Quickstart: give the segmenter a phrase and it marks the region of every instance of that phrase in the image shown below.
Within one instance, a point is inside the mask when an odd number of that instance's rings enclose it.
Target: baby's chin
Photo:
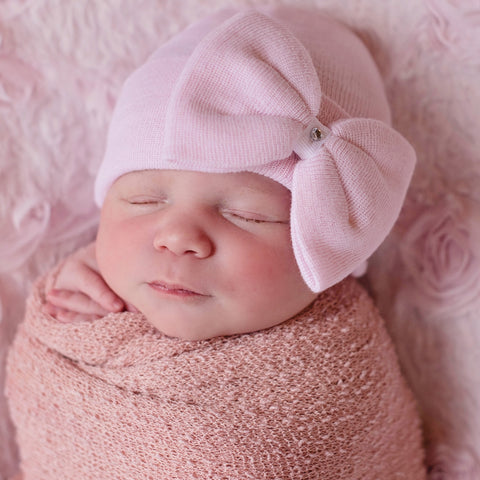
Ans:
[[[184,330],[175,328],[171,331],[167,328],[162,328],[158,323],[158,319],[143,312],[137,308],[132,304],[124,300],[125,307],[124,311],[132,313],[138,313],[142,314],[150,325],[160,332],[164,336],[180,340],[187,341],[197,341],[206,340],[212,337],[204,334],[206,332],[197,332],[191,329]]]

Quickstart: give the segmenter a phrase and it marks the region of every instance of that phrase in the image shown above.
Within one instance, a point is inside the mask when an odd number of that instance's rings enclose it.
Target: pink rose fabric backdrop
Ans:
[[[452,195],[446,192],[434,205],[418,208],[415,219],[405,230],[399,250],[407,282],[402,288],[417,307],[422,317],[427,318],[431,315],[459,315],[467,312],[480,296],[480,265],[479,250],[476,245],[480,238],[480,204],[471,198]]]
[[[396,345],[406,375],[417,397],[423,418],[430,478],[435,480],[480,479],[480,337],[480,148],[480,139],[477,133],[480,123],[480,93],[476,86],[480,78],[480,1],[425,1],[425,12],[420,16],[402,51],[393,59],[387,82],[396,125],[409,139],[417,150],[418,164],[405,206],[395,229],[370,263],[369,279]]]
[[[98,215],[92,199],[93,179],[103,151],[107,126],[120,87],[127,74],[160,43],[201,16],[226,6],[253,6],[283,3],[324,8],[354,27],[369,45],[385,79],[395,127],[406,136],[418,151],[418,165],[407,200],[396,228],[370,262],[368,280],[394,340],[407,377],[417,397],[424,423],[430,478],[436,480],[480,480],[480,241],[480,113],[480,0],[406,0],[399,2],[372,0],[187,0],[178,3],[167,0],[118,0],[67,2],[60,0],[3,0],[0,4],[0,386],[3,391],[5,352],[23,315],[25,298],[34,279],[71,251],[94,238]],[[18,460],[4,396],[0,393],[0,480],[14,473]]]

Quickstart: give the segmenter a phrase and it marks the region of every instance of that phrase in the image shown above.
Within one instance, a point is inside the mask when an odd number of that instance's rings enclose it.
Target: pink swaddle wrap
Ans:
[[[401,376],[392,343],[370,298],[354,280],[349,278],[321,294],[314,304],[296,317],[270,329],[249,334],[191,342],[166,337],[153,328],[141,314],[115,313],[94,322],[64,324],[42,313],[44,283],[40,280],[29,300],[26,319],[19,331],[8,361],[8,395],[21,455],[24,480],[215,479],[287,479],[318,480],[359,479],[418,480],[426,478],[422,462],[421,434],[414,401]]]

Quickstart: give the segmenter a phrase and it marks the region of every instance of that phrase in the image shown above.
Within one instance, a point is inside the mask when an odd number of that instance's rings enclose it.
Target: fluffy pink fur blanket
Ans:
[[[64,324],[42,313],[43,283],[39,282],[29,300],[25,322],[20,328],[8,361],[7,393],[18,435],[24,480],[150,479],[288,479],[317,480],[360,479],[420,480],[425,478],[419,420],[413,398],[401,376],[393,345],[370,298],[352,278],[324,292],[310,307],[296,317],[276,327],[251,334],[191,342],[166,337],[153,328],[141,314],[127,313],[112,314],[94,322]]]

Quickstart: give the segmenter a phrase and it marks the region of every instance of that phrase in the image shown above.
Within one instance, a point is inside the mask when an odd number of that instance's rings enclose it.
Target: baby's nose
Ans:
[[[195,220],[189,217],[173,219],[159,226],[154,239],[154,248],[159,251],[167,250],[178,256],[188,254],[193,255],[198,258],[208,258],[213,252],[214,246],[210,237],[204,229]]]

